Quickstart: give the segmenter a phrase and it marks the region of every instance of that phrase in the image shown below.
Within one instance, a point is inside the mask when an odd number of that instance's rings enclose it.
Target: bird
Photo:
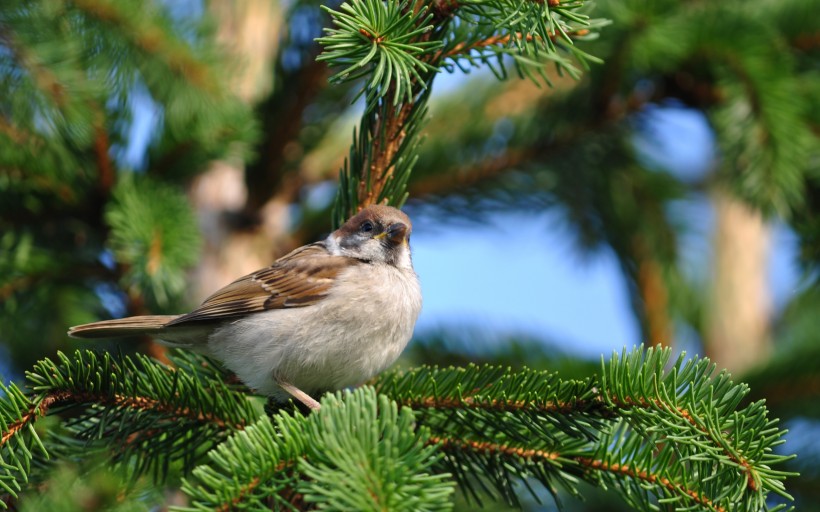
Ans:
[[[409,217],[398,209],[384,205],[371,205],[362,209],[323,240],[300,247],[278,259],[271,265],[238,279],[212,294],[197,308],[187,314],[138,316],[102,321],[71,327],[68,332],[70,337],[91,339],[149,335],[163,345],[193,350],[220,361],[248,387],[282,404],[293,398],[312,411],[321,408],[316,398],[323,393],[360,384],[383,371],[396,360],[410,340],[422,306],[421,286],[413,267],[409,240],[413,228]]]

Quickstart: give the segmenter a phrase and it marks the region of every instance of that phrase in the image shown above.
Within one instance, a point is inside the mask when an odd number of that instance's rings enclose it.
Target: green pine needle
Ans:
[[[310,504],[320,510],[397,511],[448,510],[452,508],[451,496],[453,488],[446,475],[430,473],[439,458],[433,446],[425,445],[426,431],[415,431],[413,411],[406,409],[398,410],[396,404],[376,394],[372,388],[326,396],[322,401],[322,409],[306,417],[281,413],[272,420],[266,416],[210,453],[210,464],[197,467],[182,488],[192,499],[192,506],[184,511],[222,509],[229,507],[248,509],[264,506],[280,509],[297,509],[302,504]]]
[[[183,193],[175,187],[148,178],[126,174],[119,180],[105,214],[106,221],[111,229],[109,245],[117,260],[129,266],[124,276],[125,287],[153,299],[158,306],[167,306],[171,299],[179,296],[187,287],[187,271],[197,260],[201,243],[197,221]]]
[[[427,85],[424,76],[437,69],[423,58],[443,44],[438,40],[425,40],[424,35],[432,30],[433,26],[429,24],[431,16],[425,7],[414,13],[411,1],[352,0],[341,5],[339,12],[323,6],[331,16],[337,29],[325,29],[328,35],[316,40],[324,46],[324,51],[316,60],[327,61],[333,66],[345,68],[329,78],[334,84],[369,76],[361,93],[367,92],[369,101],[384,97],[392,90],[392,104],[396,105],[401,101],[412,101],[414,94],[414,84]]]
[[[268,506],[294,510],[310,504],[321,509],[390,510],[448,510],[453,482],[476,501],[487,495],[517,504],[522,483],[538,500],[542,496],[531,484],[538,481],[554,496],[562,489],[577,497],[581,480],[613,490],[638,509],[655,510],[660,502],[689,510],[768,510],[767,496],[773,492],[790,501],[783,482],[792,474],[780,468],[790,457],[773,453],[785,434],[760,401],[743,406],[748,387],[732,383],[725,373],[716,374],[709,360],[680,358],[670,365],[671,350],[637,349],[614,357],[603,365],[600,378],[567,381],[552,373],[496,367],[425,368],[385,374],[376,380],[376,387],[324,396],[321,409],[306,417],[281,412],[273,418],[261,417],[242,389],[224,384],[226,375],[217,367],[197,357],[175,355],[181,366],[176,371],[142,356],[134,358],[82,352],[38,363],[28,375],[31,397],[12,385],[3,389],[6,397],[0,401],[0,488],[17,497],[46,452],[62,457],[97,452],[134,474],[150,474],[160,482],[171,464],[181,460],[183,472],[198,464],[182,488],[192,499],[190,510]],[[64,435],[41,437],[31,426],[40,416],[72,406],[75,411],[63,425]]]

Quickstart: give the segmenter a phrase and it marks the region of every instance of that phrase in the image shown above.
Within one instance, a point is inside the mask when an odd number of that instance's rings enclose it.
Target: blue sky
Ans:
[[[442,224],[434,219],[415,219],[413,239],[414,264],[422,283],[425,303],[416,329],[419,333],[440,327],[469,325],[501,333],[518,332],[561,343],[560,348],[568,352],[592,358],[641,343],[640,332],[631,310],[626,285],[614,256],[605,249],[591,256],[579,254],[573,246],[571,234],[561,227],[557,213],[541,212],[532,214],[522,213],[496,214],[487,225]],[[769,277],[775,307],[780,308],[799,290],[799,274],[796,264],[797,240],[794,234],[777,222],[773,230]],[[702,279],[707,279],[712,216],[707,200],[696,199],[684,207],[694,220],[695,227],[681,239],[683,257],[693,273]]]
[[[545,212],[530,214],[521,212],[495,215],[485,226],[441,225],[431,219],[416,219],[413,238],[414,264],[422,283],[425,304],[416,331],[446,326],[470,325],[500,332],[518,332],[550,340],[572,343],[572,350],[591,357],[640,342],[638,327],[631,318],[628,296],[614,257],[606,252],[583,258],[572,248],[570,236],[559,227],[557,214]]]
[[[641,343],[639,328],[630,307],[626,285],[615,257],[605,249],[591,256],[579,254],[556,212],[497,213],[487,225],[442,225],[439,219],[415,219],[413,241],[414,263],[423,285],[424,306],[416,332],[447,326],[470,325],[501,333],[518,332],[558,342],[565,351],[592,358]],[[709,171],[716,153],[713,136],[703,115],[673,103],[648,107],[640,118],[644,135],[635,138],[636,147],[646,160],[686,180],[702,180]],[[687,274],[702,282],[707,282],[710,262],[713,214],[708,197],[701,195],[691,197],[672,206],[674,216],[683,220],[687,227],[680,240],[681,255]],[[780,308],[798,291],[800,279],[796,263],[798,244],[797,237],[780,222],[773,225],[769,277],[775,309]],[[445,94],[457,87],[458,77],[446,81]],[[434,102],[431,115],[436,116]]]

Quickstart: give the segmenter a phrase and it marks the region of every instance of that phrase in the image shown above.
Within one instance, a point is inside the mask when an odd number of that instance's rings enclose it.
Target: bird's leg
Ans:
[[[284,390],[300,402],[313,411],[320,409],[320,403],[298,388],[284,381],[277,381],[277,384]]]

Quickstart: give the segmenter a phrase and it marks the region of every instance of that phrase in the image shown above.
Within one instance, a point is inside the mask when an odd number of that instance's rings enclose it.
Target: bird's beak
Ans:
[[[399,245],[405,243],[408,227],[404,224],[399,222],[390,225],[386,231],[373,238],[377,239],[386,238],[394,245]]]

